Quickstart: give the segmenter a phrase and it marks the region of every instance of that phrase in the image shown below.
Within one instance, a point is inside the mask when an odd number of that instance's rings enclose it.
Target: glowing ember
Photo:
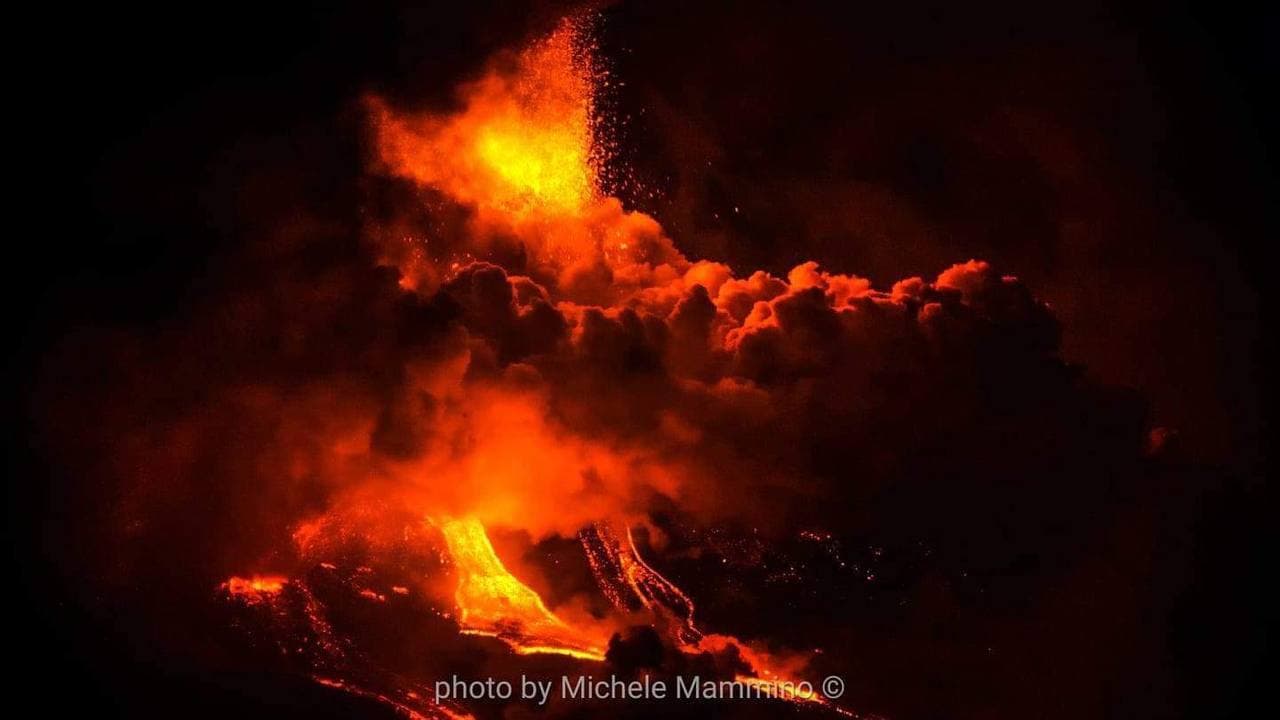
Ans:
[[[280,593],[290,580],[281,576],[259,576],[255,575],[248,578],[233,576],[219,586],[232,596],[245,602],[253,603],[260,602],[271,596]]]
[[[692,600],[674,584],[645,562],[640,554],[631,531],[627,529],[625,547],[606,526],[598,525],[592,532],[584,533],[582,539],[591,567],[607,597],[619,607],[625,609],[629,599],[624,587],[645,607],[653,611],[671,627],[679,648],[687,653],[720,652],[732,647],[738,655],[756,674],[736,676],[735,680],[780,700],[817,703],[842,714],[849,714],[800,681],[797,670],[804,660],[781,661],[733,637],[719,634],[705,635],[694,623],[694,605]]]

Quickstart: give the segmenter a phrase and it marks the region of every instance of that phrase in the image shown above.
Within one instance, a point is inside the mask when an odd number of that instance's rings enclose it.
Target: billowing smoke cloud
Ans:
[[[554,528],[562,533],[611,508],[631,520],[645,515],[657,498],[698,516],[774,527],[885,517],[871,508],[916,493],[940,493],[957,500],[951,477],[971,478],[977,462],[992,485],[964,490],[995,526],[1035,525],[1036,511],[983,505],[983,493],[1017,485],[1044,499],[1040,511],[1069,513],[1071,504],[1045,490],[1059,483],[1083,483],[1060,493],[1084,500],[1104,468],[1077,468],[1095,441],[1114,449],[1140,447],[1141,407],[1130,399],[1094,397],[1058,355],[1059,331],[1051,312],[1022,285],[977,260],[956,265],[929,281],[913,277],[878,290],[862,277],[825,273],[812,261],[779,278],[760,271],[742,278],[720,262],[688,260],[652,219],[582,186],[591,104],[570,68],[583,51],[562,38],[527,52],[515,65],[515,76],[493,76],[464,91],[464,111],[450,117],[399,115],[376,103],[374,136],[381,169],[408,180],[461,221],[409,227],[402,211],[372,223],[375,248],[400,270],[401,282],[424,295],[454,302],[469,344],[463,385],[471,402],[487,408],[519,386],[520,408],[500,408],[482,427],[516,416],[530,439],[518,468],[539,468],[539,452],[548,452],[548,477],[501,482],[502,470],[477,469],[476,486],[561,488],[541,503],[520,499],[521,519],[507,519],[539,536]],[[926,534],[934,520],[919,518],[901,524]],[[1011,446],[1036,449],[1037,458],[1010,458]],[[555,508],[548,520],[536,510],[544,504]],[[409,194],[392,179],[386,192]],[[508,427],[500,434],[509,441],[520,434]],[[491,498],[475,507],[501,507]]]

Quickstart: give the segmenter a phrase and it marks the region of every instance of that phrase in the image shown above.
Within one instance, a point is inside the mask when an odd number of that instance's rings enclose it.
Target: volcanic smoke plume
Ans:
[[[1016,278],[976,258],[884,287],[804,261],[782,277],[686,256],[658,222],[610,195],[613,122],[596,103],[612,81],[593,46],[591,19],[570,19],[522,47],[501,54],[463,85],[450,109],[411,109],[376,95],[363,98],[368,155],[362,235],[337,254],[314,254],[307,240],[334,230],[300,221],[243,258],[249,269],[171,329],[150,337],[89,337],[65,354],[68,367],[83,347],[106,353],[114,382],[77,420],[52,423],[99,450],[90,472],[110,486],[84,533],[102,542],[83,551],[113,594],[148,588],[152,603],[187,609],[242,654],[229,661],[308,680],[409,717],[526,717],[519,704],[435,697],[439,678],[579,674],[731,680],[775,694],[763,703],[661,707],[663,712],[877,716],[884,709],[869,667],[908,668],[915,659],[848,616],[880,597],[880,623],[912,634],[911,650],[946,655],[948,643],[1018,649],[1018,626],[970,629],[975,638],[942,640],[959,596],[1006,599],[1050,592],[1019,584],[1020,569],[1034,563],[1064,585],[1095,577],[1076,559],[1107,552],[1106,506],[1151,472],[1144,404],[1133,394],[1097,386],[1061,358],[1055,314]],[[647,710],[559,700],[545,716],[644,716]],[[1008,671],[994,649],[982,665],[956,671],[955,683]],[[830,698],[816,684],[828,674],[848,678],[849,692]],[[66,393],[49,414],[62,419],[76,397]]]

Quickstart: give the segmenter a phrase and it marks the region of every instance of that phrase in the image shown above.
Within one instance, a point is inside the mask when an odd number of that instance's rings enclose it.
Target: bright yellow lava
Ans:
[[[494,637],[504,641],[518,654],[560,654],[590,660],[603,660],[603,651],[550,611],[537,593],[512,575],[497,556],[482,524],[474,518],[451,519],[438,522],[458,575],[455,601],[459,610],[459,621],[464,633]]]

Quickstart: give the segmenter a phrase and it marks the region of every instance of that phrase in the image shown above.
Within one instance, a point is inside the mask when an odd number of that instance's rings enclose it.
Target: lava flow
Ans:
[[[605,594],[619,609],[626,610],[631,600],[637,600],[663,622],[680,650],[687,653],[720,652],[730,648],[749,665],[754,675],[740,674],[735,676],[735,682],[755,688],[764,695],[794,702],[813,702],[843,715],[852,716],[850,712],[832,704],[797,678],[794,666],[786,668],[767,654],[734,637],[719,634],[705,635],[694,623],[694,603],[684,592],[643,560],[630,527],[625,530],[626,540],[625,546],[609,528],[598,525],[582,533],[582,543],[597,581]]]
[[[459,614],[458,621],[464,633],[497,637],[505,641],[519,654],[561,654],[588,660],[604,660],[603,650],[548,610],[537,593],[511,575],[496,554],[481,524],[473,518],[442,520],[440,526],[459,576],[456,598]]]

